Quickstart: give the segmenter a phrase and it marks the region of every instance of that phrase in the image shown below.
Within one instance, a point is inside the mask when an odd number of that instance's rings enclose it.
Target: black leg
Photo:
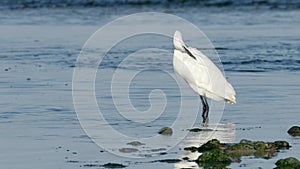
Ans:
[[[203,106],[203,110],[202,115],[203,119],[203,123],[207,123],[208,121],[209,106],[207,102],[207,101],[206,97],[202,96],[200,96]]]

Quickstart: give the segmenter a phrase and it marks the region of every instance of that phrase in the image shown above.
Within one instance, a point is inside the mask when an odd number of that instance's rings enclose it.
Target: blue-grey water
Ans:
[[[186,145],[198,145],[205,140],[198,139],[200,134],[190,134],[181,144],[157,157],[138,159],[124,158],[113,154],[93,143],[81,127],[74,109],[72,94],[72,79],[77,57],[86,40],[98,29],[118,17],[138,12],[161,12],[179,16],[198,26],[210,39],[219,54],[226,76],[237,91],[237,105],[225,105],[225,110],[218,127],[218,132],[213,135],[225,142],[237,142],[243,139],[268,141],[285,140],[291,144],[292,149],[282,151],[270,159],[259,159],[245,156],[240,163],[233,163],[229,168],[274,168],[278,159],[292,156],[300,159],[300,139],[289,136],[286,131],[293,125],[300,125],[299,104],[300,96],[300,14],[298,1],[210,1],[162,2],[152,0],[150,4],[139,1],[91,1],[87,4],[80,1],[16,1],[0,1],[1,8],[0,13],[0,94],[0,160],[1,168],[80,168],[84,167],[99,168],[110,162],[121,163],[130,168],[198,168],[196,163],[184,161],[180,163],[164,163],[156,160],[187,157],[196,158],[199,154],[189,154],[181,149]],[[144,36],[124,41],[110,51],[101,64],[95,83],[97,101],[105,117],[115,129],[126,135],[141,137],[149,137],[162,127],[170,125],[178,114],[178,88],[170,77],[160,70],[173,72],[172,57],[159,52],[154,54],[148,51],[123,62],[124,57],[149,44],[162,44],[159,48],[172,52],[172,40],[165,37]],[[125,73],[143,69],[148,69],[134,79],[130,87],[130,101],[137,110],[145,112],[149,106],[148,94],[154,89],[159,89],[165,93],[172,104],[166,107],[166,113],[152,123],[141,125],[122,120],[113,104],[109,93],[111,76],[116,68]],[[194,109],[195,94],[191,92],[185,98],[191,103],[190,110]],[[198,116],[195,126],[201,126],[201,120]],[[119,101],[125,98],[126,91],[121,91],[125,94],[120,96]],[[104,136],[103,141],[114,144],[114,140],[106,140]],[[154,103],[164,101],[158,99],[154,98]],[[116,83],[116,90],[123,83]],[[177,24],[170,24],[175,30]],[[127,108],[122,103],[118,106]],[[190,90],[186,85],[185,90]],[[140,132],[136,128],[144,131]],[[204,132],[200,135],[208,134]]]

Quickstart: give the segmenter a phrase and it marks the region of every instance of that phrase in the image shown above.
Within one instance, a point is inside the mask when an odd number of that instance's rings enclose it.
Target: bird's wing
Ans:
[[[197,49],[192,47],[188,47],[186,48],[189,52],[190,53],[194,56],[196,60],[202,64],[204,64],[208,66],[207,64],[209,63],[209,64],[213,63],[209,58],[200,51]],[[213,65],[215,65],[214,63]]]
[[[194,56],[197,61],[200,65],[205,65],[207,68],[208,75],[210,80],[210,84],[205,87],[207,91],[211,92],[211,94],[223,97],[231,103],[235,103],[235,96],[236,94],[233,87],[232,86],[225,78],[221,70],[204,54],[200,51],[195,48],[189,47],[186,48],[188,54]]]

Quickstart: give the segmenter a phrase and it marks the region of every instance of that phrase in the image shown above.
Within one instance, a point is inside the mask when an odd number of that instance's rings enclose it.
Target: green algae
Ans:
[[[257,158],[263,158],[268,159],[277,155],[277,151],[285,149],[289,149],[290,147],[289,143],[285,141],[266,142],[260,141],[254,141],[242,140],[238,143],[224,144],[226,143],[220,143],[220,141],[216,139],[213,139],[199,147],[185,147],[184,150],[194,152],[198,151],[202,153],[197,160],[198,165],[205,168],[209,168],[209,166],[215,168],[224,168],[229,165],[233,162],[241,162],[241,157],[246,156],[253,156]]]
[[[127,145],[138,146],[145,145],[145,144],[138,141],[133,141],[128,143],[127,144]]]
[[[300,161],[298,159],[291,157],[283,159],[278,160],[276,163],[275,163],[277,167],[275,168],[278,169],[299,169],[300,167]]]
[[[294,137],[299,136],[300,136],[300,127],[298,126],[294,126],[292,127],[288,130],[288,134]]]
[[[122,164],[114,163],[106,163],[108,164],[104,164],[103,167],[108,168],[125,168],[126,166]]]
[[[160,129],[158,133],[162,135],[170,136],[174,133],[173,132],[172,128],[166,127],[162,127],[164,128]]]
[[[227,154],[222,152],[222,151],[218,149],[214,149],[209,151],[204,152],[201,156],[198,157],[197,161],[198,165],[203,167],[206,168],[210,167],[217,168],[224,168],[232,163],[230,155]]]

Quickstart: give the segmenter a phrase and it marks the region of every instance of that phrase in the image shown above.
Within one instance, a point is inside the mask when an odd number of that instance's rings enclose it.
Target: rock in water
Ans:
[[[139,150],[135,148],[120,148],[119,151],[123,153],[129,153],[138,152]]]
[[[284,149],[289,149],[291,147],[288,142],[284,141],[275,141],[274,143],[276,147],[279,151],[280,148],[281,150]]]
[[[163,160],[158,160],[159,162],[166,163],[177,163],[181,161],[180,159],[161,159]]]
[[[103,167],[108,168],[122,168],[127,167],[125,165],[116,163],[106,163],[108,164],[104,164]]]
[[[300,167],[300,161],[298,159],[291,157],[283,159],[278,160],[276,163],[275,163],[277,167],[276,169],[299,169]]]
[[[232,162],[230,157],[229,155],[224,153],[220,150],[216,149],[213,150],[204,152],[203,154],[198,157],[197,161],[198,165],[204,167],[204,168],[208,167],[221,168],[226,168],[226,166],[230,165],[231,161]]]
[[[221,144],[219,140],[215,139],[213,139],[209,141],[198,148],[198,151],[201,152],[209,151],[215,149],[224,150],[226,146],[225,144]]]
[[[216,139],[213,139],[199,147],[185,147],[184,150],[194,152],[198,151],[204,153],[198,157],[197,162],[199,166],[206,168],[226,168],[232,162],[241,162],[241,157],[246,156],[254,156],[258,158],[263,158],[268,159],[275,156],[279,150],[289,149],[291,147],[288,142],[284,141],[267,142],[259,141],[255,141],[243,140],[239,143],[220,143],[220,141]]]
[[[193,128],[188,130],[191,132],[199,132],[203,130],[204,129],[197,128]]]
[[[169,135],[169,136],[173,134],[173,132],[171,128],[167,127],[163,127],[158,133],[162,135]]]
[[[184,150],[194,152],[198,151],[198,147],[192,146],[190,147],[185,147]]]
[[[145,145],[145,144],[138,141],[133,141],[128,143],[127,144],[127,145],[138,146]]]
[[[300,136],[300,127],[298,126],[294,126],[292,127],[288,130],[288,134],[295,137],[298,136]]]
[[[195,128],[191,128],[193,129],[188,129],[188,131],[193,132],[202,132],[200,131],[206,132],[213,131],[213,129],[207,129]]]

